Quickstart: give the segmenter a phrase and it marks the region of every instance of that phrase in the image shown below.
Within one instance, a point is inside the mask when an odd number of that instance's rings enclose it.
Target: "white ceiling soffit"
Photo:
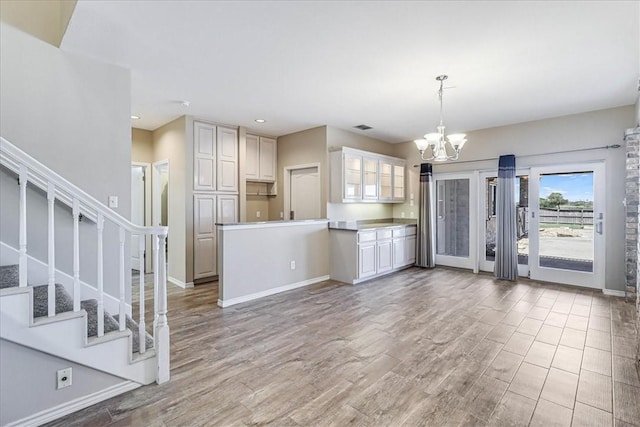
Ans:
[[[636,100],[639,71],[639,3],[607,1],[508,2],[294,1],[273,2],[189,1],[79,1],[61,46],[64,50],[132,69],[132,113],[142,117],[134,126],[152,130],[185,113],[278,136],[325,124],[358,132],[352,127],[363,123],[374,128],[363,133],[392,143],[412,140],[434,130],[439,119],[436,75],[449,74],[444,95],[444,117],[448,132],[472,130],[633,104]],[[190,100],[190,107],[181,106],[181,100]],[[266,119],[265,124],[255,124],[257,118]]]

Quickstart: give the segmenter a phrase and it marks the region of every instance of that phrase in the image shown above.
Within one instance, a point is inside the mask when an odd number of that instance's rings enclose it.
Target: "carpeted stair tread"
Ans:
[[[48,315],[48,285],[39,285],[37,286],[33,286],[33,317],[36,318],[46,316]],[[73,311],[73,301],[63,286],[59,284],[55,284],[55,306],[56,314]]]
[[[126,328],[132,331],[132,349],[133,353],[139,352],[139,345],[140,341],[139,332],[139,327],[138,323],[133,320],[130,316],[126,315]],[[153,338],[149,334],[145,332],[146,349],[151,349],[153,346]],[[115,315],[113,316],[116,321],[119,321],[119,315]]]
[[[93,299],[88,299],[90,300],[81,301],[81,309],[84,309],[87,313],[87,336],[90,337],[97,336],[97,300]],[[106,311],[104,311],[104,333],[114,332],[119,330],[119,323]]]
[[[4,266],[0,266],[0,289],[19,286],[19,269],[18,265],[8,265]]]
[[[48,285],[33,286],[33,318],[48,316]],[[97,336],[97,300],[93,299],[81,301],[81,308],[87,312],[87,336],[92,337]],[[15,287],[19,286],[19,265],[7,265],[5,266],[0,266],[0,289]],[[55,283],[56,314],[73,311],[73,300],[62,285]],[[132,331],[132,349],[134,353],[139,352],[139,346],[140,340],[138,323],[134,321],[128,314],[126,317],[126,327]],[[112,316],[106,311],[104,313],[104,334],[120,330],[119,329],[118,315]],[[149,334],[145,332],[145,340],[147,350],[153,348],[153,339]]]

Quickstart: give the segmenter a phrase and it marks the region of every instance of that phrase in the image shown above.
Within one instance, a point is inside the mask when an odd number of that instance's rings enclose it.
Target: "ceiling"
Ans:
[[[589,1],[548,2],[502,1],[493,2],[309,1],[79,1],[64,38],[61,49],[131,69],[132,84],[131,113],[142,117],[131,125],[151,131],[185,113],[278,136],[326,124],[394,143],[412,140],[434,130],[439,120],[436,75],[449,74],[444,93],[444,119],[448,134],[632,104],[636,102],[640,63],[639,2]],[[362,132],[352,127],[363,123],[372,128]],[[257,124],[254,119],[265,119],[267,123]],[[183,100],[191,101],[189,108],[182,105]]]

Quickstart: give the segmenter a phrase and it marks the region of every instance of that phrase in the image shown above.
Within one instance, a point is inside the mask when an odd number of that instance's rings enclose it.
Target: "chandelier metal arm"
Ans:
[[[414,141],[420,153],[421,159],[427,161],[433,160],[438,161],[457,160],[466,141],[466,134],[454,134],[448,135],[445,140],[445,128],[443,120],[443,82],[449,77],[445,75],[441,75],[435,78],[440,82],[438,93],[440,108],[440,122],[437,127],[437,132],[425,134],[423,139],[418,139]],[[431,157],[425,158],[425,150],[431,149]],[[453,150],[454,154],[450,156],[449,151]],[[447,144],[451,149],[447,151]]]

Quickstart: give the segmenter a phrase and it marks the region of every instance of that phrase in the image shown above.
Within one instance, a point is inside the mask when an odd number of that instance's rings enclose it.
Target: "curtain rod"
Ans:
[[[520,156],[516,156],[516,159],[520,158],[541,156],[548,155],[561,154],[577,152],[598,150],[605,149],[616,149],[621,147],[621,144],[615,144],[609,145],[589,148],[570,150],[560,151],[545,153],[524,155]],[[461,161],[457,161],[449,163],[439,163],[442,164],[459,164],[477,162],[487,161],[494,160],[498,160],[499,158],[495,157],[493,158],[489,158],[473,160]],[[419,163],[418,165],[413,165],[413,167],[420,167]]]

